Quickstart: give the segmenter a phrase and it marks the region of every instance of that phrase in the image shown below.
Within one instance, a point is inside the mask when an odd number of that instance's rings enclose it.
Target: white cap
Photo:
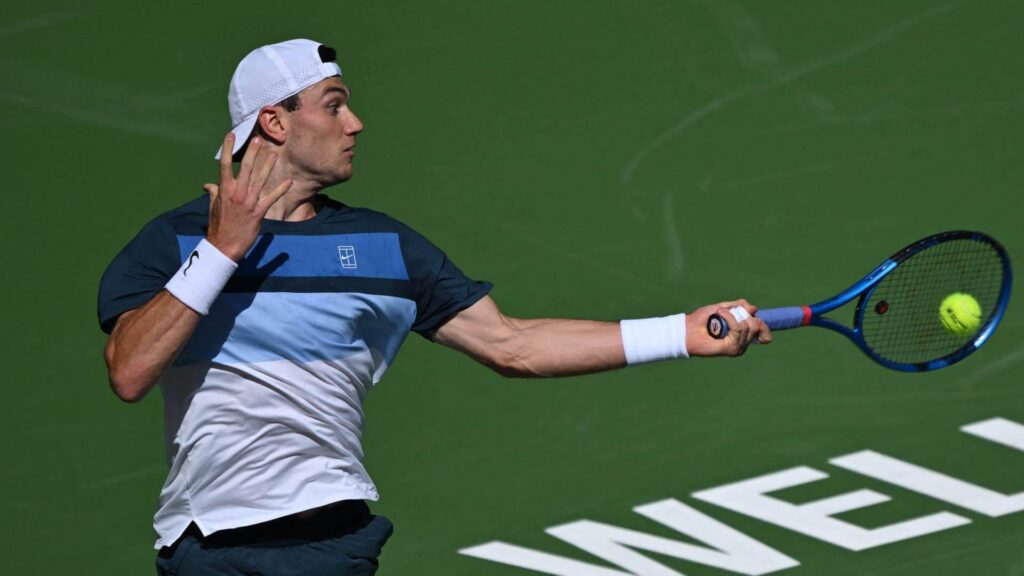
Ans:
[[[296,39],[257,48],[243,58],[237,67],[230,82],[228,98],[229,110],[235,140],[232,155],[236,153],[245,145],[253,131],[261,107],[275,104],[326,78],[342,74],[333,49],[311,40]],[[214,157],[220,160],[220,148]]]

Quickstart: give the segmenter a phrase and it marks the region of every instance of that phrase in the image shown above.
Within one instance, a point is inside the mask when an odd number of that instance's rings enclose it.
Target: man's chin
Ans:
[[[353,174],[353,170],[349,167],[331,175],[330,184],[326,185],[333,185],[342,183],[346,182],[352,178]]]

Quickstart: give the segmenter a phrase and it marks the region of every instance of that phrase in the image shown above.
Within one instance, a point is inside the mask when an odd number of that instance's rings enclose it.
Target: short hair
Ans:
[[[298,110],[301,106],[301,101],[298,93],[290,96],[277,103],[276,105],[281,106],[287,111],[292,112]]]

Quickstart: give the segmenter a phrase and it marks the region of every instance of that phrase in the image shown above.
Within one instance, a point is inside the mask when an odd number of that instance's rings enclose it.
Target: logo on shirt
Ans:
[[[338,247],[339,256],[342,268],[347,269],[357,269],[357,264],[356,255],[354,246],[348,245],[342,245]]]

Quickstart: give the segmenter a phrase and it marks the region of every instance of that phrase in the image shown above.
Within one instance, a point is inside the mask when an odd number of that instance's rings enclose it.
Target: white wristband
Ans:
[[[621,335],[627,363],[631,365],[664,360],[689,357],[686,345],[686,313],[666,317],[631,320],[621,320],[620,325]]]
[[[187,306],[202,315],[207,315],[211,306],[239,265],[221,252],[204,238],[196,247],[169,282],[165,285],[165,289]]]

